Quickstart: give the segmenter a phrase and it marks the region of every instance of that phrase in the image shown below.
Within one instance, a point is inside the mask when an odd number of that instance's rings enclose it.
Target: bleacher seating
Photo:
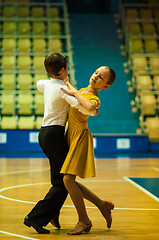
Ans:
[[[24,74],[19,74],[17,78],[17,87],[19,90],[23,90],[27,91],[31,90],[32,84],[32,75],[27,73],[22,73]]]
[[[130,70],[132,74],[132,85],[134,89],[136,95],[135,97],[137,106],[140,110],[140,114],[139,118],[143,121],[141,124],[142,131],[148,133],[150,139],[153,140],[159,139],[159,76],[159,41],[158,43],[159,35],[159,0],[147,0],[142,4],[138,4],[132,1],[128,1],[132,4],[125,4],[121,5],[122,21],[122,25],[124,34],[125,48],[127,52]]]
[[[0,109],[1,116],[0,123],[0,128],[7,129],[9,128],[7,124],[9,124],[11,129],[21,128],[22,129],[40,128],[44,111],[44,107],[43,94],[39,94],[36,87],[36,84],[39,79],[49,79],[49,78],[44,68],[44,60],[47,55],[52,52],[62,52],[68,57],[70,80],[75,83],[72,59],[72,52],[70,52],[68,41],[70,41],[67,36],[69,33],[68,19],[66,19],[67,13],[67,9],[64,2],[63,4],[54,1],[42,1],[35,5],[29,0],[9,0],[3,0],[3,7],[0,7],[0,26],[1,30],[0,35]]]
[[[32,94],[28,93],[22,93],[18,94],[17,106],[19,116],[20,115],[32,115],[33,103],[33,99]]]
[[[4,115],[12,115],[14,114],[14,110],[15,104],[14,105],[15,101],[15,95],[11,93],[12,94],[3,93],[1,96],[1,114]]]
[[[2,87],[3,91],[8,91],[6,90],[10,91],[14,90],[15,86],[15,75],[12,73],[5,73],[7,74],[2,74],[1,79],[1,89]]]
[[[151,78],[149,75],[139,75],[138,77],[137,75],[136,81],[137,95],[139,95],[144,91],[150,91],[152,87],[152,83]]]
[[[159,135],[159,118],[157,117],[147,117],[146,120],[146,129],[147,129],[150,140],[155,140],[157,139],[158,141]]]
[[[13,39],[3,38],[2,43],[2,48],[4,52],[11,52],[15,51],[16,47],[16,43],[15,39],[11,38]]]
[[[36,119],[35,126],[36,129],[40,129],[40,128],[42,124],[43,117],[38,116]]]
[[[16,116],[3,116],[1,120],[1,128],[4,129],[16,129],[17,127],[17,121]]]
[[[29,52],[31,48],[31,43],[30,39],[18,39],[18,50],[21,52]]]
[[[35,124],[34,122],[34,118],[32,116],[28,116],[24,117],[25,116],[20,116],[19,119],[18,124],[18,128],[21,129],[33,129]]]
[[[2,66],[3,70],[13,70],[15,68],[16,60],[14,55],[3,55],[2,60]]]

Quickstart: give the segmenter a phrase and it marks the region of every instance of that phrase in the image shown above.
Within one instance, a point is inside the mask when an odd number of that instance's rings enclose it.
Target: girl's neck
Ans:
[[[98,96],[98,90],[91,87],[93,86],[89,85],[88,86],[85,90],[87,92],[92,93],[97,96]]]

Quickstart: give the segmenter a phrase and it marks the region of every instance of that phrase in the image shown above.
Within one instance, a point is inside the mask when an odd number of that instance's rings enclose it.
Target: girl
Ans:
[[[101,199],[84,186],[76,181],[76,176],[83,178],[95,176],[94,151],[93,146],[93,138],[91,133],[88,128],[87,121],[89,116],[84,114],[80,113],[77,109],[70,107],[69,116],[69,122],[67,135],[67,139],[69,146],[69,151],[62,167],[61,171],[64,175],[64,183],[67,190],[68,191],[77,211],[79,220],[77,224],[73,230],[67,233],[73,235],[78,235],[84,232],[89,232],[92,226],[91,220],[89,218],[87,214],[84,202],[84,198],[88,200],[97,206],[106,220],[107,222],[107,227],[110,228],[112,221],[111,215],[111,211],[114,207],[113,203],[109,201],[105,201]],[[91,76],[88,87],[82,89],[78,92],[69,82],[65,82],[68,88],[68,90],[61,88],[62,91],[76,97],[83,106],[89,111],[95,110],[99,109],[100,105],[100,101],[98,97],[98,92],[104,89],[108,89],[112,85],[115,80],[115,73],[110,67],[102,66],[96,70],[94,74]]]

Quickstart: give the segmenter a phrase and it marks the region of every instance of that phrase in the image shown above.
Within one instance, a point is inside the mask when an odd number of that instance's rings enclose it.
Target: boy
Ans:
[[[64,80],[68,78],[68,67],[67,60],[65,56],[59,53],[53,53],[46,57],[44,63],[45,67],[48,74],[51,78],[50,80],[39,80],[37,83],[37,87],[39,91],[44,93],[44,115],[41,129],[39,135],[39,142],[40,146],[47,157],[49,159],[51,172],[51,182],[52,186],[49,191],[46,195],[44,199],[39,201],[31,211],[24,219],[24,224],[29,227],[33,227],[38,233],[47,233],[51,232],[42,226],[46,226],[51,220],[52,225],[60,229],[59,216],[60,210],[66,198],[68,193],[63,183],[63,174],[60,174],[60,171],[67,154],[68,150],[64,134],[65,130],[65,124],[66,124],[69,107],[69,105],[76,108],[83,113],[87,115],[95,115],[97,111],[88,111],[80,105],[79,101],[73,96],[70,96],[62,91],[61,88],[68,89],[65,85]]]

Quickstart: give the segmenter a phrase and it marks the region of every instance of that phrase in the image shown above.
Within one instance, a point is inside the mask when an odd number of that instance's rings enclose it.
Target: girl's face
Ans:
[[[106,89],[110,87],[110,86],[111,85],[107,84],[109,77],[109,69],[105,68],[107,67],[101,66],[103,67],[98,68],[93,74],[91,77],[89,82],[92,87],[96,89]]]

